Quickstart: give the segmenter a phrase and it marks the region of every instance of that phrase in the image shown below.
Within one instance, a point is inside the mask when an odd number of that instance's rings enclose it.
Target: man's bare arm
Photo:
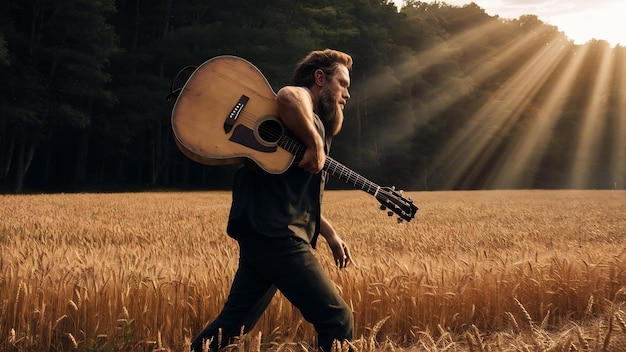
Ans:
[[[304,169],[312,173],[317,173],[321,171],[324,165],[326,156],[324,152],[324,143],[314,124],[314,109],[312,99],[309,91],[302,87],[288,86],[281,89],[277,94],[277,99],[279,114],[282,121],[290,132],[294,134],[299,141],[305,145],[306,149],[299,166]]]
[[[332,251],[335,263],[339,268],[343,268],[347,267],[350,263],[354,262],[351,254],[349,249],[347,245],[336,232],[330,222],[323,216],[321,216],[320,230],[320,234],[324,237]]]

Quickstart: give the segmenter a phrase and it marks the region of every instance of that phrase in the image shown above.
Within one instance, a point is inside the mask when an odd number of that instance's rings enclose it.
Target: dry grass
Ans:
[[[359,191],[326,192],[324,211],[350,245],[359,266],[340,271],[332,266],[330,252],[322,241],[318,254],[355,313],[357,336],[351,347],[365,351],[619,351],[626,343],[626,191],[497,191],[412,193],[421,208],[415,221],[398,225],[377,209],[376,201]],[[230,200],[230,193],[199,193],[76,194],[0,196],[0,351],[187,351],[190,339],[217,314],[226,296],[237,261],[237,245],[223,233]],[[231,349],[241,351],[306,351],[316,344],[314,330],[282,297],[277,296],[257,327]]]

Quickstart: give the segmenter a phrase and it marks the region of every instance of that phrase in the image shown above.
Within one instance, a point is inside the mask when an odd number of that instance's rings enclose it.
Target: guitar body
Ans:
[[[180,150],[188,157],[197,162],[208,165],[231,164],[252,160],[268,173],[283,173],[293,162],[295,155],[277,145],[278,138],[285,132],[278,118],[278,110],[275,93],[262,73],[253,65],[244,59],[233,56],[219,56],[205,62],[194,71],[182,89],[172,112],[172,126],[176,142]],[[270,133],[259,133],[265,129],[260,126],[269,127]]]

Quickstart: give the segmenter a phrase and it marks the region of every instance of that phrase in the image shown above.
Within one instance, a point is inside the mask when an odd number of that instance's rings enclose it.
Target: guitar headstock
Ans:
[[[380,210],[387,210],[388,216],[398,215],[398,222],[406,221],[409,222],[414,218],[418,208],[410,197],[406,198],[402,195],[402,191],[396,191],[394,187],[383,187],[376,193],[376,199],[381,203]]]

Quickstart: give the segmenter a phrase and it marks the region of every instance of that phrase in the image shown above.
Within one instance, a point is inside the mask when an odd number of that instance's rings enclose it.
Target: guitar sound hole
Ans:
[[[258,135],[264,142],[269,143],[277,143],[282,134],[282,126],[279,121],[273,120],[266,120],[261,123],[258,128]]]

